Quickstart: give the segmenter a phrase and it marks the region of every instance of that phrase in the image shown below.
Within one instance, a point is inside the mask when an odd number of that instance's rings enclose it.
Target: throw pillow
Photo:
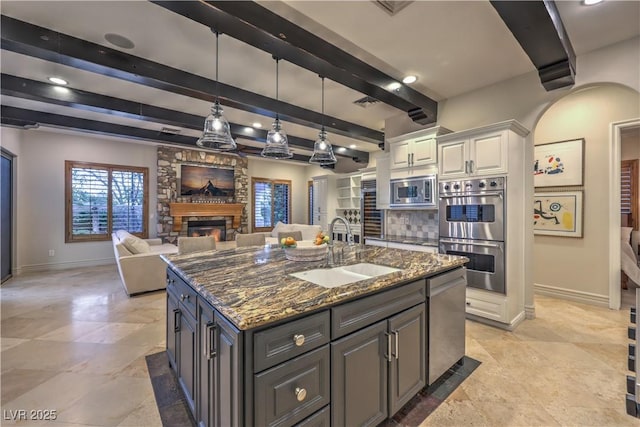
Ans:
[[[122,230],[118,230],[116,234],[125,247],[133,254],[141,254],[150,252],[149,244],[144,240],[132,235],[126,231]]]
[[[627,242],[630,243],[631,241],[631,233],[633,229],[632,227],[621,227],[621,241]]]

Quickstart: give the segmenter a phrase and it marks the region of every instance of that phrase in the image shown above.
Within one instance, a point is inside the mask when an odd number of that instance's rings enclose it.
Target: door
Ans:
[[[426,362],[427,358],[426,333],[426,319],[425,304],[420,304],[389,319],[389,331],[393,335],[392,358],[389,367],[389,416],[392,416],[424,387],[426,383]],[[464,310],[464,304],[461,304],[462,310]]]
[[[469,168],[469,172],[474,175],[502,174],[507,173],[507,160],[508,138],[506,132],[498,132],[498,133],[471,138],[470,142],[471,148],[471,152]]]
[[[411,140],[404,140],[406,141],[401,141],[390,144],[391,166],[392,169],[405,168],[410,166],[410,148]]]
[[[429,165],[437,163],[437,149],[436,140],[433,138],[420,138],[413,141],[412,157],[411,162],[411,166],[416,167]]]
[[[477,240],[451,239],[441,239],[439,240],[440,246],[440,253],[467,257],[470,261],[465,266],[467,269],[467,286],[480,289],[504,294],[506,293],[505,282],[505,246],[504,242],[481,241]]]
[[[12,229],[13,217],[12,213],[13,209],[13,199],[12,195],[13,179],[13,159],[8,155],[3,152],[1,158],[0,183],[1,190],[0,193],[0,212],[1,216],[0,223],[1,248],[0,255],[0,277],[2,282],[10,278],[12,274],[12,252],[13,240]]]
[[[215,393],[216,398],[215,421],[214,426],[225,427],[237,427],[243,425],[242,411],[243,393],[243,366],[241,357],[243,353],[242,348],[242,333],[233,326],[219,313],[215,312],[214,320],[215,324],[215,334],[214,338],[216,372]]]
[[[199,320],[199,337],[198,357],[199,361],[198,368],[198,383],[197,404],[196,413],[199,426],[205,427],[214,426],[215,419],[216,383],[215,358],[215,340],[214,311],[200,300],[198,300]]]
[[[458,141],[443,143],[439,144],[439,178],[441,179],[459,177],[463,177],[467,175],[468,145],[468,140],[461,140],[463,141]]]
[[[178,298],[170,291],[166,291],[167,299],[167,319],[166,342],[168,359],[171,366],[178,375],[178,367],[176,362],[178,341],[179,336],[178,335],[179,316],[181,315],[178,305]]]
[[[465,196],[451,195],[441,195],[439,203],[439,237],[449,237],[482,240],[504,241],[504,198],[502,192],[489,192],[482,194]]]
[[[358,426],[367,425],[374,426],[387,419],[388,409],[388,388],[387,375],[388,369],[387,350],[388,344],[387,321],[383,320],[358,332],[349,335],[331,344],[331,362],[332,370],[331,393],[331,417],[333,426]]]
[[[178,339],[179,353],[177,359],[179,377],[179,381],[185,394],[185,398],[193,415],[195,416],[195,396],[196,374],[196,350],[197,346],[196,337],[196,322],[188,312],[181,310],[178,319]]]

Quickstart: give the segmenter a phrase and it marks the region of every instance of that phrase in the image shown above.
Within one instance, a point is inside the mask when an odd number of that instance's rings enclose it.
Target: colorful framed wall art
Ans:
[[[582,237],[583,199],[583,191],[567,191],[565,192],[553,192],[535,193],[534,198],[534,209],[533,213],[534,229],[534,234],[541,235],[572,237]]]
[[[533,167],[534,179],[534,187],[575,186],[579,186],[583,185],[583,163],[584,139],[576,139],[574,140],[564,141],[538,145],[534,146],[534,163]]]

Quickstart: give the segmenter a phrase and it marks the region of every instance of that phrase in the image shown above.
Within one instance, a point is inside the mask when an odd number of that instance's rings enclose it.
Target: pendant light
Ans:
[[[331,142],[326,138],[326,134],[324,126],[324,77],[321,76],[322,84],[322,125],[319,137],[314,144],[314,151],[309,160],[309,163],[319,165],[328,165],[335,164],[337,160],[333,152]]]
[[[229,151],[237,149],[236,143],[232,137],[229,124],[222,114],[223,110],[219,102],[218,58],[219,46],[218,40],[219,38],[219,32],[214,30],[216,37],[216,96],[215,101],[211,109],[211,113],[205,119],[203,135],[196,143],[199,147],[209,148],[218,151]]]
[[[276,113],[276,118],[272,126],[272,129],[268,132],[265,146],[261,152],[261,156],[276,159],[287,159],[293,157],[293,154],[289,151],[288,140],[286,133],[282,130],[278,113]],[[276,65],[276,101],[278,101],[278,68],[279,58],[275,57]]]

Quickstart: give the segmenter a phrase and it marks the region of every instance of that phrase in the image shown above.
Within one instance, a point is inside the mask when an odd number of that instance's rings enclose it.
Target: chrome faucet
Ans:
[[[349,223],[344,217],[337,216],[330,222],[328,233],[329,235],[327,259],[327,264],[332,268],[335,264],[335,259],[333,237],[333,228],[336,221],[342,221],[346,227],[347,237],[347,244],[350,246],[354,244],[354,240]]]

